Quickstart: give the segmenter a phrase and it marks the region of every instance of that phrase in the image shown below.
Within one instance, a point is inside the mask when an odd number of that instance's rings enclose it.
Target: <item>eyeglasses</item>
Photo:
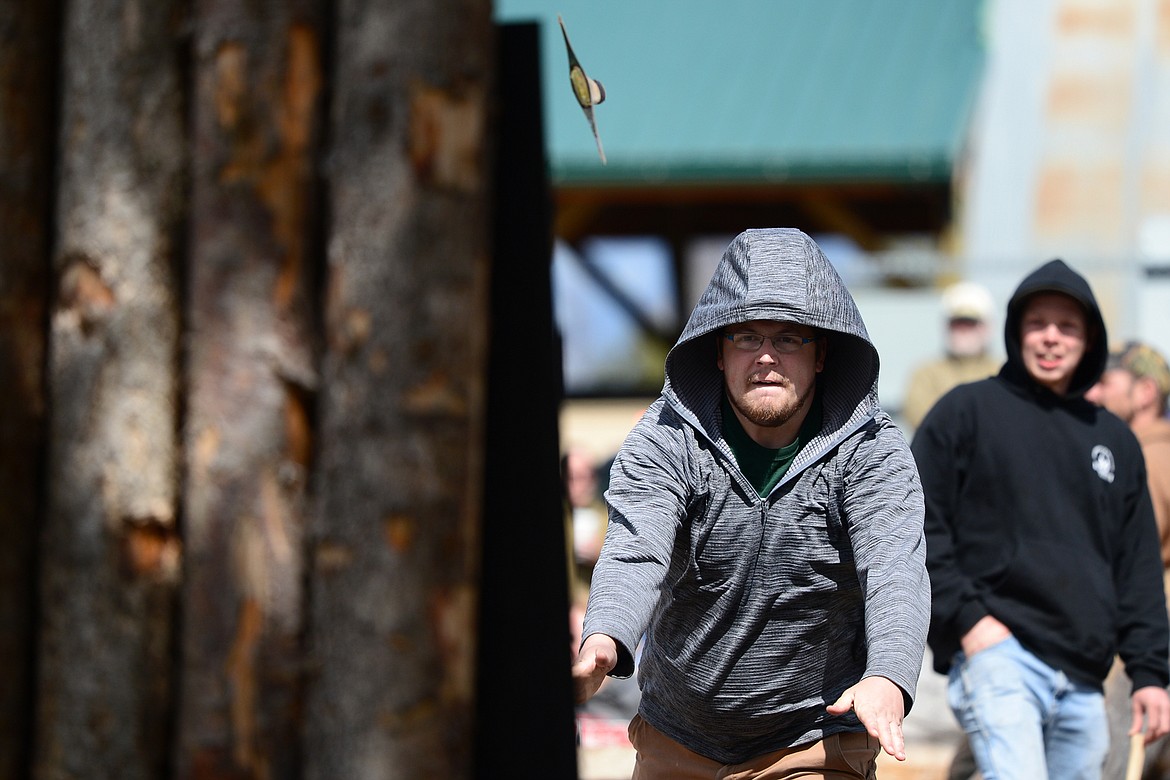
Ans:
[[[806,337],[793,333],[786,333],[778,334],[769,338],[759,334],[747,332],[724,333],[726,340],[731,341],[735,348],[747,352],[755,352],[760,350],[765,340],[770,340],[777,353],[794,353],[807,344],[817,341],[818,337]]]

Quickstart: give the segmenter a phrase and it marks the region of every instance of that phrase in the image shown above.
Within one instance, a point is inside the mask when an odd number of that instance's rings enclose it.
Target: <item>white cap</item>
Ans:
[[[982,321],[989,319],[993,312],[993,300],[987,289],[977,283],[966,281],[962,281],[949,286],[944,292],[942,298],[943,306],[948,319],[968,319]]]

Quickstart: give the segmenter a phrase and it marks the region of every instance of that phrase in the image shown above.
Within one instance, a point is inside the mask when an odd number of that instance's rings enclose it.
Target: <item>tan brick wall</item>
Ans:
[[[1134,120],[1142,114],[1135,105],[1142,4],[1149,0],[1063,0],[1054,16],[1051,66],[1047,80],[1042,147],[1037,164],[1034,216],[1035,239],[1041,248],[1064,248],[1072,245],[1085,252],[1118,252],[1131,244],[1134,224],[1142,210],[1141,178],[1134,168]]]
[[[1170,0],[1158,0],[1157,23],[1157,32],[1156,37],[1158,50],[1164,56],[1170,56]]]
[[[1057,239],[1075,239],[1084,249],[1107,246],[1110,238],[1118,235],[1124,227],[1121,184],[1122,172],[1118,162],[1087,163],[1069,160],[1042,163],[1038,178],[1036,202],[1036,229],[1039,236]]]

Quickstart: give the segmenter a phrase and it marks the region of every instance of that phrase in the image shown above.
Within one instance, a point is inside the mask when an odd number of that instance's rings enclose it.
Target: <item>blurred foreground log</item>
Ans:
[[[310,644],[314,666],[307,716],[307,777],[317,780],[344,778],[471,777],[479,517],[489,255],[489,112],[493,63],[491,3],[485,0],[438,4],[430,0],[343,0],[338,3],[338,43],[331,131],[334,144],[329,178],[332,200],[327,258],[326,351],[323,367],[318,523],[312,569]]]
[[[186,146],[178,4],[172,0],[69,3],[63,30],[63,81],[56,239],[52,259],[57,288],[50,324],[48,489],[42,565],[42,617],[35,777],[152,780],[163,775],[167,763],[173,692],[171,674],[174,591],[179,576],[180,552],[176,527],[178,340],[180,316],[176,264],[183,204],[183,164]]]
[[[76,0],[40,3],[0,0],[0,663],[0,779],[301,780],[574,776],[564,560],[556,444],[559,366],[550,301],[550,217],[534,26],[522,43],[505,35],[513,77],[506,98],[495,82],[498,54],[490,0]],[[511,567],[517,504],[542,525],[523,540],[535,563],[521,571]],[[514,762],[511,726],[539,717],[526,765]],[[493,565],[482,580],[483,514],[490,514]],[[486,435],[499,459],[484,482]],[[533,657],[514,665],[518,633]],[[507,264],[493,281],[493,251]],[[482,697],[477,668],[492,681]],[[498,418],[485,434],[488,403]]]
[[[186,457],[188,468],[183,502],[185,565],[176,774],[177,778],[296,778],[300,770],[304,611],[304,533],[313,421],[311,411],[315,389],[314,252],[317,248],[315,180],[323,89],[323,4],[315,0],[267,0],[242,6],[233,0],[199,0],[194,20],[195,85],[189,277]]]

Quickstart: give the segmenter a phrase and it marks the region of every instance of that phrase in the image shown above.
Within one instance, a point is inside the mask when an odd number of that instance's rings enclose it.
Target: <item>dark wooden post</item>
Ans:
[[[553,316],[551,276],[552,208],[543,141],[539,32],[535,24],[510,24],[499,29],[497,170],[506,173],[495,178],[493,233],[495,258],[491,288],[492,332],[487,411],[479,665],[477,708],[476,777],[485,780],[507,776],[510,780],[577,777],[573,703],[569,667],[573,651],[569,628],[564,511],[559,471],[558,411],[562,398],[560,345]],[[524,743],[523,756],[516,755],[518,741]]]
[[[57,63],[60,11],[58,3],[0,0],[0,498],[0,668],[7,671],[0,675],[0,778],[27,778],[32,729],[35,592],[37,541],[42,521],[42,472],[45,434],[44,369],[48,296]]]

